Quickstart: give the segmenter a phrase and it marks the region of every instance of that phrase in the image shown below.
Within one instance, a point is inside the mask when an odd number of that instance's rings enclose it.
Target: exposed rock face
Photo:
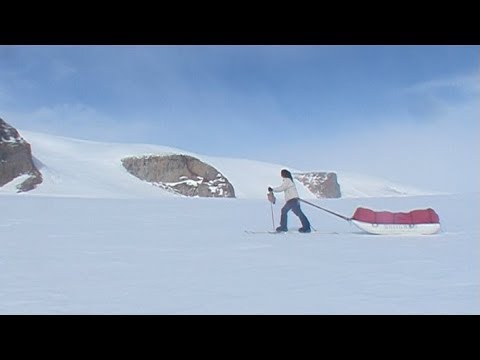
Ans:
[[[21,175],[30,175],[30,177],[17,186],[18,192],[25,192],[33,189],[42,182],[42,175],[35,166],[32,158],[31,147],[19,134],[17,130],[0,118],[0,187],[8,183]]]
[[[340,187],[337,181],[337,177],[335,173],[329,172],[309,172],[307,173],[300,173],[292,174],[294,177],[296,179],[306,186],[311,192],[319,198],[340,198],[341,194]]]
[[[234,188],[226,178],[217,170],[211,166],[193,157],[185,155],[170,155],[168,156],[155,156],[133,157],[122,159],[122,163],[129,173],[141,179],[163,188],[186,196],[213,197],[227,197],[231,198],[235,197]]]

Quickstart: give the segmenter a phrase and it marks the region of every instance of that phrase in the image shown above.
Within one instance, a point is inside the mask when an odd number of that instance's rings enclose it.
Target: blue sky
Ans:
[[[478,180],[480,99],[479,46],[134,46],[97,46],[0,46],[0,117],[19,129],[108,142],[150,143],[175,147],[202,154],[260,160],[306,170],[343,170],[380,176],[428,189],[449,191],[462,190],[476,191]]]

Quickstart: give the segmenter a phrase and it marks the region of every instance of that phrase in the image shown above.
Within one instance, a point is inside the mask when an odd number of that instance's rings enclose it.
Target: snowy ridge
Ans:
[[[55,136],[22,130],[20,132],[25,140],[31,144],[33,156],[43,176],[43,183],[27,194],[35,195],[100,198],[134,198],[171,197],[177,195],[146,182],[142,181],[128,173],[121,163],[121,159],[128,157],[155,155],[185,154],[195,157],[217,168],[234,186],[236,197],[240,199],[265,199],[267,186],[277,186],[282,182],[279,175],[281,168],[288,168],[293,172],[303,172],[303,169],[294,169],[285,165],[268,163],[252,160],[206,156],[179,149],[157,145],[141,144],[106,143]],[[430,194],[428,192],[393,183],[386,180],[355,174],[336,172],[343,198],[361,197],[410,196]],[[296,180],[299,195],[308,200],[317,198],[305,187]],[[0,189],[0,193],[11,193],[14,186],[5,186]]]

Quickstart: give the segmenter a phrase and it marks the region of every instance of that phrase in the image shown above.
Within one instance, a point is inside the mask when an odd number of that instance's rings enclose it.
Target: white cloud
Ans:
[[[441,89],[450,88],[460,91],[466,94],[477,94],[480,90],[480,72],[475,72],[471,74],[461,75],[449,77],[418,83],[404,89],[403,91],[406,93],[420,94],[421,93],[431,93]]]

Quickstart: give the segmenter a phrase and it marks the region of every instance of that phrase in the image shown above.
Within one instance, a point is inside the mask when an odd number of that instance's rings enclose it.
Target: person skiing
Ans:
[[[307,233],[311,232],[310,222],[302,211],[300,206],[299,197],[296,187],[291,174],[287,169],[281,169],[281,177],[283,178],[283,182],[280,186],[272,188],[269,185],[268,190],[270,192],[284,192],[286,204],[282,207],[281,212],[281,217],[280,226],[276,228],[276,232],[288,232],[287,221],[287,215],[290,210],[300,219],[302,226],[298,231],[302,233]]]

